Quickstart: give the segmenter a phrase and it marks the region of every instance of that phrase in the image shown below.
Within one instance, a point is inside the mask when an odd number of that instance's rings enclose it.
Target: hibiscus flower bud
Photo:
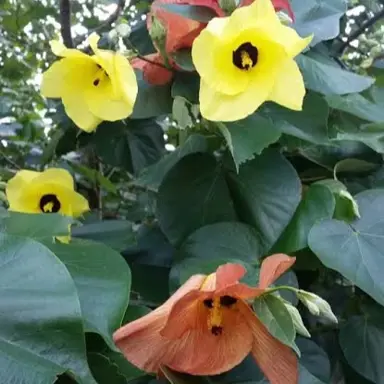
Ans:
[[[298,333],[303,336],[306,337],[310,338],[311,336],[309,332],[306,328],[304,324],[301,316],[299,312],[296,307],[287,302],[284,303],[287,309],[290,314],[293,321],[294,326],[297,332]]]
[[[280,11],[276,13],[279,19],[282,24],[287,25],[292,24],[293,22],[292,18],[284,11]]]
[[[118,25],[117,24],[116,29],[117,33],[122,37],[129,37],[129,36],[131,33],[131,27],[126,23],[122,23]]]
[[[339,322],[338,321],[331,308],[328,302],[320,297],[313,293],[302,290],[297,290],[297,296],[301,302],[305,305],[312,314],[316,316],[323,316],[335,323]]]
[[[158,47],[164,47],[166,39],[166,35],[167,33],[166,29],[162,23],[158,18],[153,15],[152,16],[151,15],[152,19],[151,25],[149,30],[149,34],[151,38]]]
[[[219,4],[221,9],[227,14],[231,14],[237,7],[237,5],[236,0],[219,0]]]

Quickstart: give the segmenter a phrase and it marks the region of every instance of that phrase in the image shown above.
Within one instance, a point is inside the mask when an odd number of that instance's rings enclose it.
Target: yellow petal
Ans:
[[[263,28],[267,26],[272,29],[281,24],[281,23],[276,13],[271,0],[255,0],[251,5],[237,8],[229,18],[228,26],[224,33],[232,35],[241,31],[249,28],[256,29]]]
[[[51,183],[59,185],[69,189],[74,189],[74,181],[72,176],[66,169],[60,168],[49,168],[43,172],[36,177],[33,182],[37,184],[41,184],[42,185],[47,183]]]
[[[47,97],[56,98],[60,98],[62,94],[64,89],[70,85],[71,79],[73,76],[77,77],[77,70],[81,66],[83,59],[69,59],[64,58],[52,64],[50,68],[45,72],[43,74],[42,78],[42,82],[40,90],[43,96]]]
[[[73,217],[77,217],[90,210],[89,205],[89,204],[86,198],[80,194],[74,191],[73,191],[70,197],[70,201],[72,212]]]
[[[57,56],[65,57],[78,58],[89,58],[89,56],[79,50],[75,49],[70,49],[66,48],[64,44],[61,42],[57,40],[51,40],[50,43],[51,49],[53,53]]]
[[[294,29],[284,25],[280,24],[277,29],[268,29],[267,32],[270,38],[271,39],[283,46],[287,54],[292,58],[296,56],[301,52],[309,45],[313,38],[313,34],[305,38],[301,38]]]
[[[56,239],[61,243],[65,244],[69,244],[71,239],[71,236],[57,236]]]
[[[212,121],[234,121],[242,119],[253,113],[267,98],[273,85],[270,77],[263,84],[251,83],[247,90],[237,95],[227,95],[217,92],[201,79],[200,85],[200,110],[203,117]]]
[[[24,206],[23,195],[28,186],[32,180],[39,176],[39,172],[37,172],[26,170],[22,170],[17,172],[15,176],[8,181],[6,187],[6,194],[9,205],[10,210],[17,211],[22,210]]]
[[[232,41],[234,38],[229,36],[227,40],[222,36],[218,36],[219,33],[227,23],[218,18],[213,20],[209,24],[208,28],[204,29],[195,40],[192,47],[192,58],[197,71],[203,80],[208,83],[212,88],[218,92],[230,95],[238,94],[246,89],[250,80],[249,73],[238,68],[233,64],[233,53],[234,45]]]
[[[102,120],[114,121],[126,118],[133,112],[133,104],[127,102],[125,98],[116,99],[116,96],[111,82],[109,78],[104,80],[99,82],[98,86],[89,87],[84,90],[84,97],[87,103],[87,107],[92,114]]]
[[[114,52],[107,50],[99,49],[97,44],[100,39],[100,36],[95,33],[93,33],[88,37],[88,41],[95,55],[96,56],[92,56],[95,61],[106,71],[109,76],[112,76],[114,71]]]
[[[62,95],[62,99],[65,110],[67,114],[79,128],[87,132],[93,132],[102,121],[103,120],[96,116],[90,111],[86,99],[85,101],[84,91],[80,90],[79,92],[66,91],[66,93]]]
[[[138,92],[138,87],[136,75],[132,67],[127,58],[119,54],[115,54],[115,77],[111,80],[116,82],[116,88],[119,88],[119,92],[118,92],[125,101],[133,106],[135,103]]]
[[[303,101],[305,94],[305,90],[303,78],[299,69],[295,61],[291,59],[287,59],[282,65],[278,75],[277,76],[273,89],[268,98],[268,99],[277,103],[287,108],[298,111],[302,110]]]

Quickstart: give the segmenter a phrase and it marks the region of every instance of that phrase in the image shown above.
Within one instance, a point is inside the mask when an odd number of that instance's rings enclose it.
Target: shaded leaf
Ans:
[[[238,174],[233,172],[228,175],[228,183],[237,213],[242,222],[246,223],[254,227],[263,239],[264,244],[270,249],[291,219],[300,201],[301,193],[301,184],[297,174],[289,162],[279,153],[274,150],[268,150],[261,155],[241,166]]]
[[[75,237],[97,241],[105,244],[119,251],[126,249],[126,247],[135,243],[135,234],[134,234],[131,222],[122,220],[106,220],[98,222],[83,225],[72,229],[72,236]]]
[[[369,87],[373,84],[374,79],[353,73],[317,60],[302,54],[297,57],[297,61],[303,75],[306,87],[312,90],[326,95],[335,94],[344,94],[360,92]]]
[[[312,185],[305,193],[292,219],[277,242],[273,247],[272,253],[279,252],[290,254],[307,247],[307,238],[310,230],[314,224],[322,219],[330,219],[333,215],[335,207],[335,200],[331,191],[325,187],[320,185]]]
[[[242,223],[236,222],[223,222],[205,226],[199,229],[190,235],[182,245],[178,253],[178,258],[184,259],[189,258],[211,259],[220,258],[236,259],[256,263],[259,258],[265,253],[265,246],[261,237],[253,228]]]
[[[346,11],[346,3],[342,0],[325,1],[307,0],[304,2],[300,0],[291,0],[291,3],[295,17],[295,22],[293,26],[303,38],[314,33],[314,37],[311,44],[313,46],[324,40],[328,40],[336,37],[340,31],[340,19]]]
[[[162,230],[173,244],[179,244],[187,236],[199,227],[221,221],[236,221],[236,216],[226,183],[220,166],[212,155],[198,153],[184,157],[167,173],[159,189],[156,215]]]
[[[234,160],[237,169],[244,162],[253,158],[256,153],[258,155],[267,147],[278,140],[281,134],[272,122],[257,114],[253,114],[246,118],[232,123],[218,123],[217,126],[220,130],[225,140]]]

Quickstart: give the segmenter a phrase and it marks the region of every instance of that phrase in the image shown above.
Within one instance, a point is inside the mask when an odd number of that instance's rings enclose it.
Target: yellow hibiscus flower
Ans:
[[[61,98],[66,112],[78,127],[87,132],[94,131],[103,120],[114,121],[126,118],[132,113],[138,90],[137,80],[134,71],[127,58],[115,52],[98,49],[97,44],[100,37],[94,33],[87,39],[95,55],[90,56],[76,49],[68,49],[60,41],[51,41],[50,45],[54,54],[63,58],[53,64],[43,75],[41,90],[43,96],[51,98]]]
[[[6,194],[9,205],[9,210],[18,212],[29,213],[59,213],[68,216],[77,217],[89,210],[88,201],[81,195],[74,190],[74,181],[70,173],[64,169],[54,168],[50,168],[43,172],[39,172],[24,170],[17,172],[15,176],[9,180],[6,186]],[[70,237],[60,237],[59,239],[64,242],[68,242]]]
[[[192,58],[197,71],[201,76],[200,89],[200,108],[202,116],[213,121],[233,121],[241,119],[251,114],[264,102],[269,100],[294,110],[301,110],[305,91],[303,79],[294,58],[310,43],[312,36],[303,39],[291,28],[282,24],[278,17],[270,0],[255,0],[251,5],[236,9],[230,17],[215,18],[210,21],[207,26],[194,41],[192,48]]]

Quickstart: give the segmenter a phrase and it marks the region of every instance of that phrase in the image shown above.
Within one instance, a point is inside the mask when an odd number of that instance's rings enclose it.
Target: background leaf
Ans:
[[[158,219],[162,230],[173,244],[179,243],[187,236],[199,227],[221,221],[231,221],[236,219],[236,215],[234,210],[220,165],[215,161],[214,157],[207,154],[198,153],[186,156],[175,165],[165,177],[159,189],[157,204],[157,211],[156,215]]]
[[[295,171],[285,158],[277,152],[273,150],[265,150],[263,154],[248,162],[240,167],[239,174],[233,173],[228,174],[228,183],[233,200],[239,217],[241,221],[254,227],[259,233],[268,248],[272,247],[292,217],[300,200],[301,190],[301,186],[300,181]]]

